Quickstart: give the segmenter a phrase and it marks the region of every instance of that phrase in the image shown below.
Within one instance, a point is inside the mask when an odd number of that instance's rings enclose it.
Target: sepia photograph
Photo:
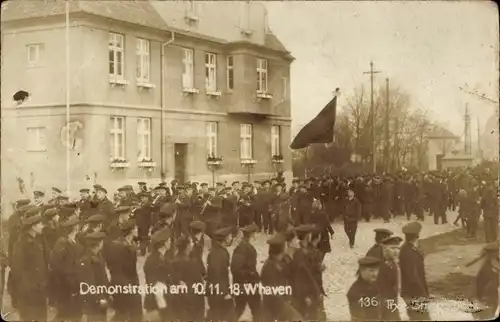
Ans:
[[[4,321],[105,322],[445,321],[495,320],[500,314],[499,203],[500,60],[499,9],[494,1],[345,1],[59,0],[11,0],[1,2],[0,311]]]

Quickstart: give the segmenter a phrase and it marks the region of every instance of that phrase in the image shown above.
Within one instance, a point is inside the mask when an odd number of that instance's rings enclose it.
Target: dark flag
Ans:
[[[327,104],[317,116],[301,129],[294,139],[290,146],[290,148],[295,150],[304,148],[314,143],[329,143],[333,141],[333,130],[336,118],[337,98],[339,94],[339,88],[336,88],[333,99]]]

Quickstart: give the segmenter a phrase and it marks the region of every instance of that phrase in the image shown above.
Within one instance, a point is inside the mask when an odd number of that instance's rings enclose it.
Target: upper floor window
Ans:
[[[151,160],[152,156],[151,155],[151,118],[138,118],[137,129],[138,153],[138,161],[147,160]]]
[[[136,60],[137,80],[141,82],[149,82],[150,78],[150,42],[147,40],[138,38],[136,41]]]
[[[217,90],[216,77],[216,54],[210,53],[205,53],[205,87],[207,92],[214,92]]]
[[[218,132],[218,123],[216,122],[207,122],[206,124],[207,146],[207,151],[209,156],[214,156],[214,157],[218,156],[217,154]]]
[[[43,49],[43,45],[41,44],[30,44],[26,46],[27,52],[27,63],[29,67],[32,67],[39,66],[41,62],[41,53]]]
[[[27,130],[27,150],[35,152],[40,151],[46,151],[47,147],[46,146],[46,128],[44,127],[28,127]]]
[[[227,59],[227,84],[228,90],[233,90],[234,88],[234,63],[233,56],[228,56]]]
[[[119,79],[123,79],[124,73],[124,36],[120,34],[114,33],[109,33],[109,75]]]
[[[267,93],[268,70],[268,64],[267,59],[263,59],[259,58],[257,60],[257,92],[262,93]]]
[[[280,126],[276,125],[272,125],[271,130],[271,155],[274,156],[281,155],[281,151],[280,147],[281,143],[280,138]]]
[[[252,124],[241,124],[240,127],[240,158],[243,159],[252,159],[253,157],[253,141],[252,137],[253,131]]]
[[[183,88],[193,88],[194,86],[194,72],[193,53],[193,49],[183,48],[183,56],[182,61],[183,69],[182,80],[182,84]]]
[[[286,100],[287,99],[287,95],[288,81],[287,77],[282,77],[282,100]]]
[[[125,117],[119,116],[112,116],[110,119],[111,124],[110,131],[110,155],[112,159],[116,159],[125,160]]]

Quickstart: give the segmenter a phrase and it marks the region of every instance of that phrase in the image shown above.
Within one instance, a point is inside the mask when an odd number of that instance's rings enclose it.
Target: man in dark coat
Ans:
[[[21,321],[47,321],[47,294],[48,266],[44,249],[44,245],[40,236],[43,228],[42,217],[39,213],[27,218],[23,222],[23,231],[14,246],[11,261],[11,268],[14,274],[16,280],[15,285],[16,302]]]
[[[86,248],[79,262],[79,274],[80,288],[81,292],[79,294],[80,304],[82,308],[82,313],[86,316],[87,321],[98,322],[107,322],[106,314],[110,299],[107,293],[96,294],[88,291],[88,286],[110,286],[105,267],[105,262],[101,255],[101,250],[103,245],[103,241],[106,236],[104,232],[91,232],[84,236]]]
[[[384,239],[394,234],[393,233],[393,232],[387,229],[381,228],[377,228],[379,229],[374,229],[375,235],[375,245],[372,246],[368,251],[366,255],[370,257],[379,258],[380,260],[384,260],[383,248],[380,242]]]
[[[237,226],[237,197],[233,193],[231,187],[226,187],[228,188],[224,188],[222,196],[222,206],[221,210],[222,218],[221,218],[223,226],[229,226],[236,230]]]
[[[140,245],[141,254],[144,255],[147,247],[150,229],[152,222],[152,217],[153,207],[151,206],[150,197],[149,193],[143,191],[136,195],[140,200],[140,204],[138,208],[134,211],[134,217],[136,221],[138,229],[138,238]]]
[[[76,236],[79,230],[79,221],[78,216],[74,215],[61,225],[65,231],[55,244],[50,257],[51,294],[54,294],[55,304],[57,311],[56,320],[67,321],[80,321],[82,314],[79,296],[79,271],[80,259],[83,254],[83,247],[76,240]]]
[[[330,239],[334,236],[334,231],[330,223],[328,215],[323,211],[321,203],[316,199],[313,203],[313,208],[310,219],[309,223],[316,226],[320,232],[321,237],[318,244],[318,250],[321,254],[321,263],[327,253],[331,252]]]
[[[301,185],[299,188],[299,193],[297,203],[298,221],[296,225],[304,224],[308,222],[312,210],[313,192],[309,191],[306,185]]]
[[[107,227],[108,224],[115,219],[115,211],[113,203],[108,199],[107,194],[107,190],[101,186],[97,185],[95,188],[95,197],[92,203],[92,207],[95,208],[96,212],[101,214],[105,216],[106,218],[105,226]]]
[[[178,235],[182,234],[189,235],[189,226],[190,222],[194,220],[194,215],[192,211],[193,201],[192,195],[188,195],[193,191],[192,187],[188,186],[187,187],[179,186],[177,189],[178,194],[176,198],[175,203],[177,206],[177,214],[175,219],[176,223],[176,231]]]
[[[254,222],[254,207],[252,203],[252,198],[251,191],[252,187],[248,184],[244,184],[242,187],[243,190],[238,201],[238,210],[239,220],[238,224],[240,228],[251,224]]]
[[[348,237],[349,241],[349,246],[353,249],[355,242],[356,231],[357,233],[358,222],[361,216],[361,204],[355,196],[353,190],[349,189],[348,192],[348,197],[345,203],[345,209],[343,213],[344,217],[344,228],[345,232]]]
[[[205,224],[200,221],[194,221],[190,223],[191,237],[193,243],[192,250],[190,254],[191,258],[196,262],[199,269],[200,274],[204,279],[206,276],[206,270],[205,265],[203,259],[203,254],[205,242],[204,236],[205,236],[204,232],[206,228]]]
[[[423,321],[430,320],[430,316],[427,308],[429,295],[425,272],[424,257],[422,253],[417,247],[417,243],[422,226],[417,222],[411,222],[403,227],[402,231],[405,235],[405,241],[401,247],[399,258],[399,262],[401,271],[401,295],[405,302],[408,316],[411,320]]]
[[[483,305],[480,311],[473,314],[475,320],[490,320],[495,319],[495,314],[498,307],[499,293],[498,294],[499,280],[499,272],[500,268],[499,261],[499,247],[498,242],[488,243],[483,249],[481,256],[484,259],[476,277],[476,297]]]
[[[91,204],[90,189],[85,188],[80,190],[80,199],[77,206],[79,210],[80,214],[80,218],[83,222],[88,218],[95,213],[95,209],[93,209]]]
[[[347,297],[352,322],[377,321],[381,320],[380,311],[379,292],[377,286],[377,281],[381,260],[376,258],[368,257],[363,257],[358,261],[359,267],[357,274],[358,278],[348,290]]]
[[[137,237],[137,227],[134,220],[130,220],[121,225],[122,237],[114,241],[112,249],[113,253],[112,260],[113,263],[109,267],[111,278],[111,284],[124,286],[131,285],[139,285],[139,281],[137,269],[137,248],[133,239]],[[115,313],[113,321],[141,321],[142,317],[142,309],[141,294],[137,293],[127,294],[125,292],[115,294],[113,306]]]
[[[269,245],[269,256],[262,267],[261,274],[261,283],[264,287],[281,286],[290,287],[289,275],[287,274],[286,265],[283,261],[285,254],[286,242],[286,238],[283,233],[279,233],[271,237],[267,242]],[[262,300],[263,321],[303,321],[302,317],[292,305],[293,294],[286,293],[285,295],[263,295]]]
[[[402,238],[395,236],[389,236],[380,241],[381,246],[383,250],[383,261],[380,266],[377,282],[380,295],[381,320],[386,321],[400,321],[401,319],[398,307],[399,287],[400,274],[397,260],[399,256],[399,250]]]
[[[485,231],[485,238],[487,242],[491,242],[496,241],[498,237],[499,213],[499,203],[497,195],[497,191],[498,187],[491,182],[485,189],[481,201],[481,207],[483,211],[483,215]]]
[[[234,313],[234,300],[231,295],[229,274],[230,260],[230,255],[227,249],[232,243],[233,238],[231,233],[232,227],[225,227],[217,230],[213,233],[212,240],[212,246],[207,258],[207,289],[218,289],[220,294],[208,294],[209,311],[206,316],[208,320],[224,321],[228,322],[235,321]]]
[[[222,197],[216,195],[214,188],[208,188],[208,193],[206,198],[203,204],[203,207],[199,213],[203,222],[205,223],[207,231],[209,235],[218,228],[221,222]]]
[[[130,216],[130,211],[131,211],[130,207],[124,207],[120,207],[116,209],[117,218],[110,223],[106,231],[107,235],[104,242],[102,253],[108,267],[110,269],[112,258],[117,254],[112,250],[113,246],[113,242],[118,238],[122,237],[121,226],[129,220]]]
[[[159,289],[164,290],[168,285],[172,284],[172,258],[169,258],[169,252],[172,246],[172,230],[168,228],[164,228],[159,230],[152,235],[150,244],[151,252],[146,259],[143,270],[144,270],[146,283],[155,286]],[[149,312],[154,311],[158,312],[161,321],[169,321],[176,318],[176,312],[172,302],[172,296],[159,291],[157,294],[150,293],[145,295],[144,304],[145,310]]]
[[[254,235],[258,230],[258,226],[255,224],[251,224],[241,228],[244,237],[235,249],[232,256],[231,265],[231,272],[233,279],[233,287],[237,287],[241,293],[239,295],[235,293],[235,317],[237,321],[240,318],[247,304],[249,305],[252,316],[252,321],[259,322],[261,321],[261,297],[258,291],[253,294],[247,294],[245,287],[258,285],[260,278],[256,268],[257,264],[257,252],[255,248],[250,242]]]

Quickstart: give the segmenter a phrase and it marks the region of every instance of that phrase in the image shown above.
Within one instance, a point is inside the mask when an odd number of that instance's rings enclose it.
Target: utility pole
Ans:
[[[364,74],[370,74],[371,92],[370,98],[371,106],[370,104],[371,122],[371,130],[372,152],[372,160],[373,172],[376,173],[376,158],[375,153],[376,155],[375,133],[375,121],[374,100],[374,92],[373,88],[374,82],[374,74],[380,73],[382,71],[374,71],[373,66],[374,65],[372,61],[370,61],[370,71],[368,72],[364,72]]]
[[[389,86],[389,78],[386,78],[386,98],[385,119],[385,146],[384,155],[385,171],[388,172],[389,170],[390,165],[389,160],[389,144],[390,146],[389,137],[390,132],[389,125],[389,109],[390,105]]]
[[[480,124],[479,116],[477,119],[477,156],[479,160],[482,160],[481,141],[481,137]]]
[[[470,116],[468,110],[468,105],[467,103],[465,107],[464,124],[464,153],[468,155],[472,154],[471,153],[471,142],[470,123]]]

